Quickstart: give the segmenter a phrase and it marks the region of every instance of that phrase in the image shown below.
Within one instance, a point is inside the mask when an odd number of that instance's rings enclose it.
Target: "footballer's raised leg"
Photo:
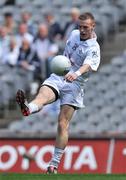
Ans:
[[[49,87],[45,85],[41,87],[38,94],[37,95],[34,100],[32,100],[29,104],[28,102],[24,91],[22,90],[18,90],[16,96],[16,101],[18,104],[20,108],[22,113],[24,116],[28,116],[29,115],[37,112],[41,110],[43,106],[47,104],[55,101],[56,97],[56,95],[53,89],[54,88]]]

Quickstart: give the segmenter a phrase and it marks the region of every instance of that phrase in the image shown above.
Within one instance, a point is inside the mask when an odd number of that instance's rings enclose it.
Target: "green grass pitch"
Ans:
[[[25,174],[9,173],[0,173],[0,180],[126,180],[126,174],[124,175],[107,175],[91,174],[58,174],[54,175],[38,174]]]

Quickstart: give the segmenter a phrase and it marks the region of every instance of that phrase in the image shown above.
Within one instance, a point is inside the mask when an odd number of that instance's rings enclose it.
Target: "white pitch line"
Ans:
[[[109,174],[112,172],[112,164],[114,153],[115,143],[115,139],[111,139],[110,142],[109,150],[108,154],[108,158],[107,165],[106,173]]]

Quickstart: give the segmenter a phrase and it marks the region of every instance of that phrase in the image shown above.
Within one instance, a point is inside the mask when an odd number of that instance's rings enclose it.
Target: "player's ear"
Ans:
[[[95,22],[92,27],[92,31],[94,31],[95,27]]]
[[[93,33],[94,29],[94,28],[92,28],[91,30]]]
[[[95,29],[96,23],[94,21],[93,26],[94,30]]]

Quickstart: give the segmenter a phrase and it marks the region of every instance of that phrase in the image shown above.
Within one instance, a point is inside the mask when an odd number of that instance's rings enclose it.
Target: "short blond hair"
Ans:
[[[92,13],[88,12],[86,12],[84,13],[79,16],[79,20],[84,20],[91,19],[93,23],[94,22],[95,24],[95,19]]]

